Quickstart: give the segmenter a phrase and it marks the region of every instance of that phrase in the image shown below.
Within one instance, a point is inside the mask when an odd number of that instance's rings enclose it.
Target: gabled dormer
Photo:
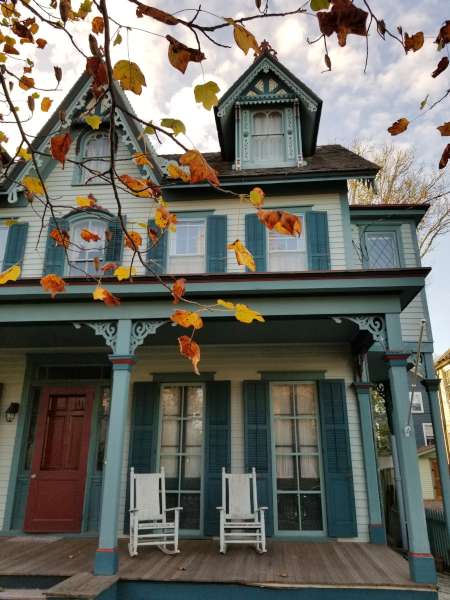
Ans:
[[[305,165],[308,157],[315,153],[322,102],[319,97],[306,86],[278,61],[276,53],[266,41],[261,46],[261,53],[255,61],[221,98],[215,112],[221,151],[223,159],[233,161],[236,170],[297,166]]]

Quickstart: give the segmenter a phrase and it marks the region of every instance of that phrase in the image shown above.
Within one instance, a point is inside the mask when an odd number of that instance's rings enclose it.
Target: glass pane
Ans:
[[[268,132],[271,133],[277,134],[278,133],[282,133],[282,116],[280,112],[276,111],[269,113],[268,118]]]
[[[297,450],[303,453],[312,452],[317,452],[318,448],[317,431],[316,420],[307,418],[308,419],[301,419],[297,420],[297,433],[299,446]]]
[[[162,392],[163,396],[163,415],[177,416],[181,416],[181,388],[177,387],[164,387]]]
[[[200,490],[201,484],[201,456],[187,456],[181,458],[182,464],[182,473],[181,488],[187,490]]]
[[[2,226],[0,224],[0,265],[3,261],[6,248],[6,245],[9,229],[8,227]]]
[[[180,421],[176,419],[169,419],[165,418],[162,425],[161,442],[161,448],[162,452],[167,453],[174,453],[178,451],[179,438],[180,430]]]
[[[321,498],[320,494],[302,494],[300,497],[302,518],[301,521],[302,529],[312,531],[320,531],[323,529],[322,514]]]
[[[277,488],[280,490],[293,490],[297,489],[297,484],[296,461],[295,457],[290,455],[285,456],[276,456],[277,482]]]
[[[278,497],[278,530],[298,530],[299,528],[298,500],[296,494],[280,494]]]
[[[174,456],[161,456],[160,463],[163,468],[164,466],[166,477],[166,489],[177,489],[178,485],[178,457]]]
[[[276,419],[275,424],[275,440],[277,452],[295,452],[294,428],[294,424],[293,420],[289,419]]]
[[[253,129],[255,134],[262,134],[266,133],[265,122],[266,124],[266,114],[264,113],[257,113],[254,115],[253,122]]]
[[[185,451],[188,452],[196,453],[196,454],[201,452],[202,441],[203,437],[203,423],[202,419],[194,418],[185,421]]]
[[[201,416],[203,409],[203,388],[199,387],[189,386],[187,389],[187,401],[186,414],[190,416]]]
[[[320,480],[319,461],[317,456],[298,456],[300,475],[300,489],[304,491],[316,490],[320,490]]]
[[[297,414],[302,415],[316,415],[315,384],[300,384],[295,386],[296,390],[296,404]]]
[[[289,385],[278,384],[272,386],[273,409],[274,415],[292,415],[291,396],[291,386]]]
[[[182,494],[180,501],[181,505],[183,508],[180,515],[180,529],[186,529],[196,530],[200,529],[200,494]]]
[[[27,438],[25,453],[24,470],[27,471],[31,469],[32,460],[36,428],[40,397],[40,390],[33,390],[33,396],[30,420]]]
[[[370,268],[390,268],[397,267],[396,244],[394,234],[390,233],[379,234],[367,233],[366,236],[366,246]]]

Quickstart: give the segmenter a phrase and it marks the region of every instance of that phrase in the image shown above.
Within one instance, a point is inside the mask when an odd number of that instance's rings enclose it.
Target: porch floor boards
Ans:
[[[328,542],[268,541],[268,554],[258,555],[253,548],[244,546],[231,546],[226,555],[219,555],[218,540],[181,540],[179,555],[166,555],[154,548],[140,548],[138,557],[129,558],[126,541],[121,539],[119,579],[166,582],[218,583],[234,583],[249,585],[359,587],[370,587],[430,589],[430,586],[416,584],[409,579],[408,562],[388,547],[362,543]],[[0,538],[0,575],[33,576],[71,576],[78,573],[91,571],[98,540],[91,538],[61,538],[50,541],[40,540],[35,535],[31,541],[25,536],[21,538]]]

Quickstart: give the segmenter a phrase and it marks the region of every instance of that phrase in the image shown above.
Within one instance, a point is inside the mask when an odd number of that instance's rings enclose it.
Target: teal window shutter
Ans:
[[[111,233],[111,239],[106,242],[105,251],[105,262],[109,262],[120,263],[122,259],[123,249],[123,232],[122,228],[121,223],[118,217],[113,217],[108,223],[108,228]]]
[[[210,536],[219,535],[219,512],[216,508],[222,504],[221,489],[221,478],[222,466],[230,473],[231,459],[230,424],[231,420],[230,399],[230,381],[211,381],[206,383],[205,437],[205,465],[204,488],[204,534]]]
[[[21,264],[24,256],[28,229],[28,223],[17,223],[10,226],[8,233],[2,270],[6,270],[16,264]]]
[[[50,236],[51,231],[58,225],[59,229],[68,231],[69,226],[66,219],[58,219],[50,218],[47,238],[43,272],[44,275],[51,274],[55,274],[60,276],[64,275],[66,256],[66,252],[64,247],[56,245],[55,241]]]
[[[245,429],[245,468],[248,473],[254,466],[257,474],[258,496],[258,502],[260,506],[267,506],[266,517],[266,527],[267,535],[273,535],[273,497],[272,464],[270,414],[270,405],[269,382],[265,381],[244,381],[244,407]]]
[[[252,254],[256,264],[256,272],[263,272],[267,270],[266,262],[267,250],[267,238],[265,226],[260,222],[256,214],[257,213],[250,213],[245,215],[245,245]]]
[[[156,462],[158,438],[159,405],[160,391],[160,385],[154,382],[136,382],[133,387],[133,394],[131,414],[130,436],[128,462],[127,481],[127,487],[124,530],[129,532],[129,470],[133,466],[136,473],[150,473],[155,471],[157,467]]]
[[[327,212],[306,211],[306,228],[309,270],[330,270],[330,257],[329,242]]]
[[[207,217],[207,235],[206,252],[207,256],[206,265],[206,269],[208,273],[221,272],[226,272],[227,268],[227,215],[211,215]]]
[[[167,269],[167,240],[168,234],[166,231],[159,240],[156,246],[152,246],[152,242],[150,238],[148,240],[148,244],[147,259],[154,273],[160,274],[165,273]],[[148,227],[156,231],[160,231],[156,225],[154,220],[150,220],[148,223]]]
[[[325,486],[328,532],[329,537],[355,537],[357,533],[356,513],[350,443],[349,439],[345,384],[344,380],[321,380],[318,382],[319,388],[319,399]]]

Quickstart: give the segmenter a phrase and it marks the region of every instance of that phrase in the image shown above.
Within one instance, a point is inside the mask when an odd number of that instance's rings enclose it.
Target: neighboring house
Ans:
[[[433,500],[433,505],[437,503],[442,503],[442,491],[439,474],[435,447],[431,445],[432,446],[426,446],[418,449],[419,465],[423,497],[428,505]]]
[[[339,145],[316,146],[322,101],[280,63],[271,51],[265,51],[221,98],[215,114],[221,151],[204,155],[219,174],[222,187],[245,193],[258,184],[266,193],[265,208],[291,210],[302,222],[302,233],[297,239],[266,231],[252,208],[204,183],[188,184],[166,177],[167,162],[175,157],[158,156],[133,119],[121,110],[117,111],[119,172],[142,177],[130,155],[150,147],[153,168],[143,167],[143,173],[162,186],[163,194],[178,217],[177,231],[148,255],[164,274],[182,273],[187,281],[188,298],[205,302],[223,298],[248,304],[263,314],[267,323],[244,326],[225,312],[205,317],[205,326],[198,335],[202,350],[201,376],[194,375],[176,347],[177,330],[166,323],[174,308],[165,289],[139,265],[132,282],[106,281],[107,287],[121,298],[121,306],[107,307],[91,300],[93,285],[67,266],[63,250],[40,233],[41,222],[16,185],[2,187],[0,219],[17,219],[13,226],[0,226],[0,249],[4,268],[21,262],[23,279],[0,288],[0,381],[3,385],[0,427],[0,520],[4,536],[46,533],[64,537],[64,552],[52,551],[48,574],[57,575],[56,563],[78,542],[81,554],[100,535],[94,566],[96,575],[117,573],[118,537],[128,532],[127,481],[130,466],[144,473],[166,467],[169,506],[182,505],[182,537],[200,540],[217,536],[221,468],[242,473],[256,466],[271,544],[267,557],[256,557],[247,549],[218,558],[188,558],[194,544],[182,546],[180,556],[159,568],[163,555],[151,550],[123,565],[120,578],[185,582],[168,584],[159,597],[231,597],[227,587],[188,587],[196,581],[237,584],[242,598],[275,581],[282,591],[260,590],[269,598],[302,598],[313,585],[314,597],[341,598],[342,588],[371,589],[371,598],[434,598],[435,569],[427,538],[414,434],[404,435],[409,418],[407,357],[415,351],[421,318],[427,318],[424,285],[430,269],[421,266],[415,230],[428,206],[348,206],[347,179],[359,178],[371,184],[379,168]],[[111,189],[100,180],[85,184],[85,172],[67,160],[64,170],[49,158],[41,163],[49,194],[59,196],[57,218],[76,240],[82,227],[113,236],[105,248],[75,252],[71,259],[94,273],[94,257],[127,265],[132,254],[124,247]],[[397,444],[409,534],[408,564],[387,548],[372,423],[370,384],[384,383]],[[107,121],[97,133],[87,128],[82,117],[90,98],[90,80],[83,74],[38,136],[45,148],[63,110],[74,139],[68,159],[87,159],[97,166],[108,153]],[[153,221],[154,208],[148,200],[120,192],[129,225]],[[237,239],[243,240],[256,259],[257,273],[246,273],[225,246]],[[426,370],[422,398],[436,393],[429,322],[422,350]],[[70,285],[53,301],[38,282],[45,273],[63,274]],[[17,545],[0,539],[0,574],[11,571]],[[93,192],[102,210],[74,210],[76,196]],[[18,181],[33,168],[30,163],[16,166],[10,179]],[[79,559],[61,575],[91,569]],[[121,89],[116,89],[122,107],[132,111]],[[218,552],[217,544],[196,547]],[[41,565],[49,550],[43,545]],[[144,574],[145,561],[154,562]]]
[[[437,376],[440,380],[440,387],[439,394],[443,421],[447,448],[447,456],[450,457],[449,449],[450,447],[450,349],[449,349],[435,361],[435,368]]]

